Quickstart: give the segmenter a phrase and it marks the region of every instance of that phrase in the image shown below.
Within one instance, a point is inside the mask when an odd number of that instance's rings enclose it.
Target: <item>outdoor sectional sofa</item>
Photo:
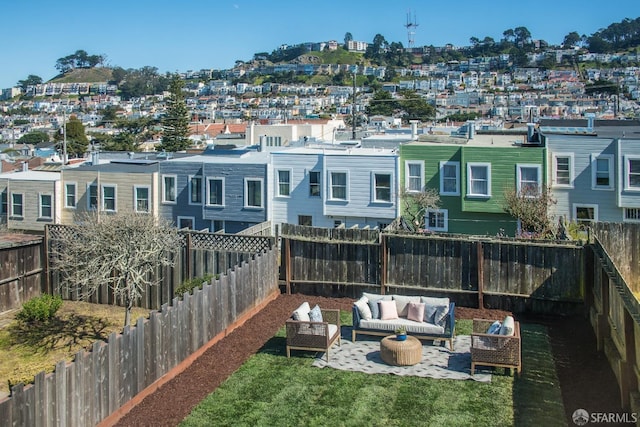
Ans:
[[[362,297],[354,303],[352,311],[353,319],[352,339],[355,343],[357,334],[382,336],[393,335],[398,327],[404,326],[408,334],[422,340],[443,340],[449,342],[449,346],[453,351],[453,341],[455,334],[455,303],[450,302],[448,298],[437,298],[421,296],[387,295],[364,293]]]

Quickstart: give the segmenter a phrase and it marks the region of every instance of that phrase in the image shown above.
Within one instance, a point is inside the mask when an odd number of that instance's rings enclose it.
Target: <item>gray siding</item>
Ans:
[[[627,185],[627,174],[626,165],[625,165],[627,156],[630,156],[634,158],[640,158],[640,139],[628,140],[618,140],[618,151],[619,155],[617,164],[618,170],[617,180],[618,182],[618,205],[624,208],[640,208],[640,191],[628,188]]]

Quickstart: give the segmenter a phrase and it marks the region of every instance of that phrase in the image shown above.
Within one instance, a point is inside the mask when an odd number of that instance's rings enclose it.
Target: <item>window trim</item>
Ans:
[[[448,209],[434,209],[428,208],[425,212],[425,229],[433,231],[448,232]],[[433,213],[437,215],[441,214],[443,215],[444,225],[443,227],[429,227],[429,213]]]
[[[246,209],[256,209],[254,210],[264,209],[264,202],[265,204],[264,195],[264,178],[252,177],[244,177],[244,196],[243,207]],[[260,182],[260,205],[248,205],[248,186],[249,182]]]
[[[591,190],[614,190],[614,156],[611,154],[602,154],[592,153],[590,161],[591,169]],[[609,170],[608,171],[608,177],[609,185],[605,186],[597,185],[597,160],[604,159],[608,161]]]
[[[177,204],[177,174],[163,174],[161,177],[162,186],[161,184],[162,198],[162,204]],[[173,200],[168,200],[166,197],[167,193],[166,192],[167,188],[166,187],[166,181],[167,177],[173,179],[174,183],[174,189]]]
[[[419,193],[424,189],[425,185],[425,180],[424,161],[420,160],[405,160],[405,183],[404,187],[407,192],[414,193]],[[418,165],[420,168],[420,190],[411,189],[409,185],[411,176],[409,174],[411,165]]]
[[[64,187],[64,207],[68,209],[76,209],[77,207],[77,182],[65,182]],[[72,184],[74,189],[73,194],[74,202],[73,206],[68,204],[68,199],[69,195],[68,188]]]
[[[225,177],[212,176],[214,177],[207,177],[206,182],[206,201],[205,199],[206,206],[213,207],[225,207]],[[211,186],[211,181],[221,181],[221,204],[217,204],[211,203],[211,194],[210,190]]]
[[[526,168],[529,169],[536,169],[537,173],[537,195],[542,194],[542,165],[538,164],[516,164],[516,181],[517,191],[519,194],[522,190],[522,169]]]
[[[178,229],[182,229],[185,227],[181,227],[180,224],[181,220],[190,220],[193,226],[187,229],[194,230],[195,230],[195,217],[193,216],[177,216],[176,219],[176,225]]]
[[[392,172],[386,171],[371,171],[371,188],[372,192],[371,197],[371,201],[374,203],[389,204],[393,204],[394,194],[393,190],[394,186],[394,176]],[[378,175],[384,175],[389,177],[389,200],[377,199],[377,190],[378,189],[376,177]]]
[[[467,186],[466,197],[470,198],[474,198],[487,199],[492,197],[491,163],[485,162],[468,162],[466,166],[467,166]],[[487,172],[487,194],[483,194],[471,193],[472,184],[471,177],[472,179],[471,172],[472,167],[482,167],[486,168]]]
[[[203,203],[203,193],[202,195],[203,189],[203,177],[200,175],[189,175],[188,180],[188,192],[189,196],[188,200],[188,204],[194,206],[201,206]],[[196,179],[200,181],[200,193],[199,191],[200,201],[198,202],[193,200],[192,186],[192,182],[195,178]]]
[[[599,217],[598,209],[599,205],[597,204],[575,203],[573,203],[572,208],[572,219],[577,222],[598,222],[598,215]],[[594,219],[592,220],[582,220],[577,218],[577,209],[579,208],[593,208],[594,210]]]
[[[24,193],[13,193],[12,191],[11,195],[10,206],[10,217],[15,218],[24,218]],[[19,206],[21,207],[21,213],[16,215],[15,210],[15,206],[17,205],[14,201],[14,196],[20,196],[20,202]]]
[[[287,198],[291,198],[292,186],[292,177],[293,173],[291,168],[279,168],[275,170],[275,189],[276,197]],[[288,194],[281,194],[280,189],[280,172],[288,172],[289,179],[288,183]]]
[[[146,185],[134,185],[133,190],[133,197],[134,211],[137,213],[152,213],[151,192],[151,187]],[[139,210],[138,207],[138,201],[142,199],[138,199],[138,189],[147,189],[147,211]]]
[[[94,181],[95,182],[87,182],[86,190],[87,208],[88,211],[96,211],[98,208],[100,204],[100,194],[98,186],[98,183]],[[96,202],[95,206],[91,206],[91,189],[95,187],[96,196],[95,194]]]
[[[634,223],[640,223],[640,208],[634,207],[623,207],[623,222]],[[627,218],[627,210],[628,210],[631,209],[638,211],[638,218],[636,219],[631,219]]]
[[[327,170],[328,174],[327,178],[328,180],[327,191],[329,192],[328,197],[328,201],[347,202],[350,200],[349,181],[349,171],[340,169],[341,170]],[[345,174],[345,198],[337,198],[333,197],[333,173],[338,174]]]
[[[629,176],[630,178],[630,161],[640,161],[640,156],[634,155],[624,155],[624,190],[633,192],[640,191],[640,186],[631,186]]]
[[[552,154],[552,188],[574,188],[574,153],[557,152]],[[558,175],[557,164],[557,158],[561,158],[565,157],[569,159],[568,169],[569,175],[569,184],[559,184],[557,179]]]
[[[38,218],[41,219],[49,219],[47,220],[53,219],[54,207],[54,197],[53,193],[47,192],[41,192],[39,193],[38,194]],[[49,196],[50,198],[50,203],[49,208],[51,213],[47,216],[43,215],[43,208],[42,197],[44,196]]]
[[[308,194],[310,198],[318,198],[322,197],[322,172],[317,170],[310,170],[309,172],[308,170],[309,188],[309,192]],[[311,191],[312,185],[318,186],[318,190],[317,195],[313,195]],[[311,182],[311,174],[317,174],[317,178],[318,178],[317,182],[313,184]]]
[[[439,161],[439,171],[440,195],[447,196],[460,196],[460,162],[448,161]],[[444,180],[445,178],[443,172],[444,168],[448,166],[454,166],[456,173],[455,180],[456,190],[453,192],[449,192],[444,190]]]
[[[117,185],[115,184],[105,183],[107,184],[101,184],[100,189],[100,199],[99,203],[100,205],[101,211],[106,212],[117,212],[118,205],[117,200]],[[104,191],[105,191],[105,188],[113,188],[114,192],[113,199],[113,209],[106,209],[105,202],[106,204],[106,199]]]

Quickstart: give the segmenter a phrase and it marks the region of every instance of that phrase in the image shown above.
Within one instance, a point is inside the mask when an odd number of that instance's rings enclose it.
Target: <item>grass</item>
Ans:
[[[521,377],[510,376],[504,369],[497,369],[490,384],[480,382],[380,375],[341,371],[328,368],[320,369],[311,366],[315,356],[312,352],[294,352],[289,360],[285,354],[285,332],[283,328],[222,385],[201,402],[183,422],[181,426],[204,426],[213,424],[224,426],[295,426],[299,425],[318,426],[330,425],[345,426],[490,426],[530,425],[565,426],[565,415],[551,351],[545,327],[538,325],[522,325],[524,370]],[[457,324],[457,334],[470,334],[471,320],[459,320]],[[350,313],[342,312],[342,324],[351,325]]]
[[[124,324],[125,311],[123,307],[72,301],[64,301],[57,314],[57,318],[49,323],[37,326],[31,325],[23,325],[14,320],[5,318],[6,326],[0,328],[0,393],[9,393],[9,384],[16,384],[22,382],[26,384],[33,382],[34,376],[40,372],[53,372],[56,363],[62,360],[72,361],[75,354],[82,348],[90,349],[92,343],[98,340],[106,340],[112,332],[121,332]],[[150,310],[134,308],[131,319],[148,316]]]

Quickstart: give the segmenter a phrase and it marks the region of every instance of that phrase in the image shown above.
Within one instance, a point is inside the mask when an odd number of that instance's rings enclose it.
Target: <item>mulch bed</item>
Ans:
[[[176,426],[190,413],[195,406],[214,390],[267,342],[283,326],[285,321],[302,302],[307,301],[313,306],[317,304],[324,308],[331,308],[351,311],[353,299],[316,297],[302,294],[286,295],[282,294],[256,315],[210,348],[183,372],[148,396],[117,422],[116,426]],[[590,412],[622,412],[617,384],[613,373],[604,355],[596,351],[595,336],[586,318],[520,318],[516,316],[518,320],[545,324],[548,328],[556,363],[568,425],[573,425],[571,415],[575,409],[583,408]],[[500,310],[476,309],[456,306],[456,317],[463,319],[481,318],[500,319],[509,313]]]

